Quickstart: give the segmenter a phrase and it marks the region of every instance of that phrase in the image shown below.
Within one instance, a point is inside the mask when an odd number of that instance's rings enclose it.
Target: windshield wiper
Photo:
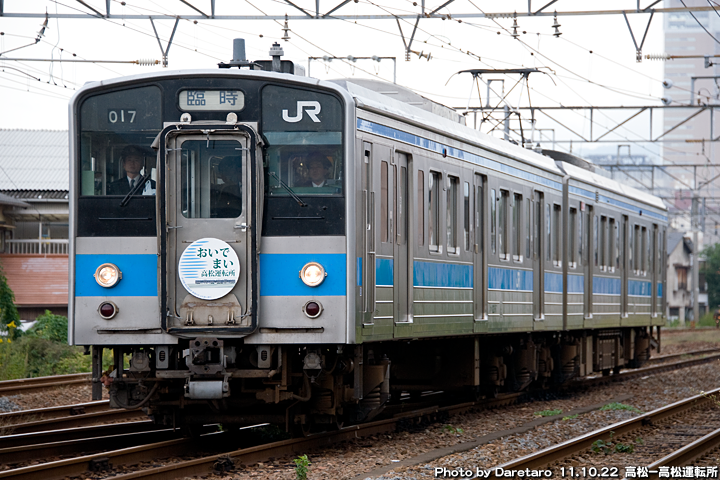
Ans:
[[[276,179],[279,183],[291,196],[301,207],[305,207],[307,206],[292,190],[286,183],[281,180],[275,172],[269,172],[269,176],[270,175]]]
[[[135,195],[138,191],[142,189],[150,177],[150,171],[146,175],[142,176],[141,181],[136,184],[126,195],[120,203],[120,207],[126,206],[129,202]]]

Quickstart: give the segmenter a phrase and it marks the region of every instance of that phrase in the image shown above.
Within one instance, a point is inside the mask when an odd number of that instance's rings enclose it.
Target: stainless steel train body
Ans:
[[[203,70],[136,76],[85,85],[70,104],[71,186],[70,338],[73,344],[92,346],[96,399],[105,384],[115,407],[143,407],[159,422],[171,424],[219,421],[238,425],[267,420],[290,427],[372,419],[388,400],[430,389],[457,389],[487,395],[643,363],[664,321],[664,248],[667,214],[661,200],[609,180],[576,157],[565,163],[478,133],[464,125],[457,113],[396,86],[369,81],[326,82],[293,75],[249,70]],[[125,186],[132,178],[132,155],[142,157],[141,186]],[[102,350],[113,349],[113,367],[102,369]],[[324,171],[321,188],[315,182],[311,169]]]

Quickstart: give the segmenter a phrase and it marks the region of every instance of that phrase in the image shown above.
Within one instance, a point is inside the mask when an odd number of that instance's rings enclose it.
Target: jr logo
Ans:
[[[321,104],[317,101],[297,101],[297,113],[295,117],[290,117],[287,109],[283,109],[282,114],[283,120],[290,123],[296,123],[301,121],[303,117],[303,109],[305,109],[308,115],[313,122],[317,123],[321,122],[317,115],[321,110]]]

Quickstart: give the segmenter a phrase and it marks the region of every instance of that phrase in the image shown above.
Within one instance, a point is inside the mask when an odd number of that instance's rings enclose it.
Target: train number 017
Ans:
[[[134,123],[135,118],[136,114],[136,110],[125,110],[122,109],[118,110],[108,110],[108,119],[110,123]]]

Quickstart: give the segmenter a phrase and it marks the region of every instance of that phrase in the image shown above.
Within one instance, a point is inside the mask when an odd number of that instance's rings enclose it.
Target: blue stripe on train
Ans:
[[[621,279],[617,278],[597,277],[593,277],[593,294],[598,294],[621,295],[621,285],[622,287]]]
[[[563,293],[562,275],[551,272],[547,272],[544,274],[545,286],[545,293]],[[584,294],[584,275],[568,274],[568,294]]]
[[[415,261],[413,273],[413,285],[416,286],[446,288],[473,288],[473,266],[445,263]]]
[[[525,291],[533,291],[533,271],[491,267],[488,270],[488,288],[491,289]]]
[[[347,271],[345,254],[260,254],[260,296],[339,296],[346,295],[346,285]],[[312,261],[320,263],[328,275],[318,287],[310,287],[304,284],[300,278],[299,273],[305,264]]]
[[[650,297],[652,290],[652,283],[647,281],[628,280],[628,294],[638,296],[646,296]]]
[[[158,296],[157,282],[158,268],[158,256],[153,254],[79,254],[75,256],[75,297],[96,297],[115,296],[119,297],[142,296]],[[114,263],[122,273],[122,279],[114,286],[110,288],[101,287],[96,281],[93,275],[98,267],[104,263]]]

